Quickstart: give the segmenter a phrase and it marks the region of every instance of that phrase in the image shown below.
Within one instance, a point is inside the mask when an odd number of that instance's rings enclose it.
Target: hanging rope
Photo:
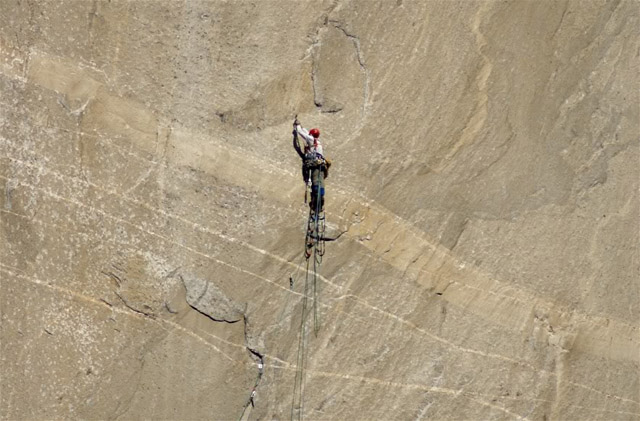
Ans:
[[[297,359],[296,364],[296,373],[294,383],[294,391],[291,410],[291,420],[303,421],[304,411],[305,375],[304,371],[306,362],[307,324],[308,317],[311,312],[308,308],[308,299],[313,293],[313,318],[314,336],[317,336],[320,326],[320,320],[318,312],[318,274],[325,250],[325,216],[322,204],[322,191],[318,185],[315,200],[315,209],[310,209],[306,229],[304,256],[306,260],[305,278],[302,302],[302,311],[300,323]],[[302,265],[298,265],[295,275],[290,276],[290,288],[293,288],[298,271]],[[313,255],[313,267],[311,273],[309,260]],[[319,177],[323,176],[321,171]]]
[[[316,337],[319,330],[318,302],[317,285],[317,276],[322,257],[323,251],[320,255],[319,245],[324,244],[323,237],[323,233],[320,232],[320,220],[324,221],[324,213],[322,207],[321,189],[318,186],[317,190],[315,218],[315,233],[314,256],[313,279],[313,299],[314,321],[314,334]]]
[[[305,349],[306,337],[307,305],[308,299],[309,277],[309,260],[307,259],[305,280],[302,303],[302,311],[300,324],[298,350],[296,364],[296,374],[294,384],[294,394],[292,402],[291,415],[291,421],[296,419],[302,421],[303,417],[304,393],[304,371],[306,351]]]

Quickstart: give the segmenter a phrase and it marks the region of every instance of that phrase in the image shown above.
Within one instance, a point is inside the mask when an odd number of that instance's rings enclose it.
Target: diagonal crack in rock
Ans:
[[[252,333],[246,309],[229,298],[213,282],[188,275],[179,275],[186,290],[186,301],[192,308],[216,322],[235,323],[240,321],[244,322],[244,330],[245,346],[258,368],[255,382],[242,412],[240,419],[246,419],[249,415],[249,407],[254,407],[256,394],[264,373],[265,365],[265,357],[264,344],[261,337]]]

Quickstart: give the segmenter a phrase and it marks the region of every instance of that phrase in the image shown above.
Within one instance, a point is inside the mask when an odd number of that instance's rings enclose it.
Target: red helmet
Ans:
[[[320,136],[320,132],[319,129],[315,128],[312,128],[309,133],[309,134],[315,138],[318,138]]]

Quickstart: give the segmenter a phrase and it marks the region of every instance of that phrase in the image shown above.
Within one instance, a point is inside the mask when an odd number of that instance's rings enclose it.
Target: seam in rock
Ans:
[[[466,219],[466,217],[458,233],[453,244],[449,249],[452,251],[457,245],[461,236],[465,229],[469,221],[469,219]]]
[[[189,304],[191,308],[215,322],[231,324],[234,324],[241,320],[240,319],[236,320],[219,319],[215,318],[193,306]]]
[[[155,318],[155,314],[151,312],[146,312],[142,310],[140,310],[134,307],[130,304],[128,302],[118,291],[114,291],[115,295],[119,298],[128,309],[144,316],[151,318]]]
[[[365,63],[362,52],[361,47],[361,43],[359,37],[355,35],[350,33],[344,28],[342,23],[336,20],[329,20],[328,22],[332,24],[335,28],[339,30],[353,42],[356,52],[356,57],[362,71],[365,77],[365,80],[363,96],[363,120],[365,116],[369,105],[370,87],[370,73]]]
[[[234,320],[218,319],[202,311],[193,305],[187,302],[187,303],[192,309],[208,318],[213,321],[216,322],[232,324],[236,323],[241,319]],[[209,286],[209,282],[205,282],[205,287],[203,291],[200,295],[196,300],[195,303],[199,303],[202,298],[203,298],[207,291]],[[178,276],[182,282],[185,289],[187,288],[183,276]]]
[[[565,18],[567,14],[569,6],[569,2],[565,2],[565,6],[561,16],[560,20],[551,37],[553,40],[562,26]]]
[[[320,38],[320,31],[322,27],[326,26],[329,20],[329,16],[338,5],[338,0],[334,0],[330,7],[323,12],[322,17],[322,23],[315,31],[312,37],[312,42],[303,58],[304,59],[308,56],[310,56],[312,60],[311,69],[311,76],[313,95],[314,105],[319,108],[322,108],[322,103],[318,101],[317,90],[317,79],[316,75],[317,67],[316,61],[314,57],[315,50],[321,45]]]
[[[317,85],[317,79],[316,75],[317,67],[317,62],[313,55],[315,54],[313,51],[321,44],[318,38],[318,34],[316,34],[316,38],[312,44],[311,48],[312,50],[312,56],[311,54],[312,59],[311,68],[311,77],[313,96],[314,105],[319,108],[322,108],[322,103],[318,101],[318,97],[317,92],[318,92]]]
[[[239,420],[244,420],[248,419],[249,413],[246,412],[249,407],[254,408],[255,406],[255,398],[257,394],[257,390],[261,382],[264,373],[265,363],[265,355],[250,345],[248,337],[248,319],[245,313],[243,314],[245,346],[257,364],[258,372],[254,385],[247,401],[244,406]]]

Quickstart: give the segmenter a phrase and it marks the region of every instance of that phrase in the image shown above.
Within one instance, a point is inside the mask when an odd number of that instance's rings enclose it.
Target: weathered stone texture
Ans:
[[[327,182],[327,228],[340,239],[328,244],[317,282],[319,331],[313,335],[312,312],[307,317],[304,410],[292,414],[309,419],[435,419],[640,420],[640,201],[639,3],[635,0],[505,1],[428,0],[242,1],[3,0],[0,9],[0,419],[285,419],[291,417],[304,293],[303,239],[306,214],[298,158],[291,146],[291,123],[296,113],[305,127],[320,127],[326,153],[335,162]]]

